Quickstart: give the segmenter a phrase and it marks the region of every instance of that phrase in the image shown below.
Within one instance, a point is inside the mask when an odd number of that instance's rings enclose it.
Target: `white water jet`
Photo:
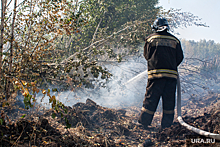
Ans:
[[[147,80],[147,74],[148,70],[146,70],[142,72],[137,75],[136,76],[132,78],[123,85],[126,85],[134,81],[140,80],[141,79],[145,77],[145,75]]]

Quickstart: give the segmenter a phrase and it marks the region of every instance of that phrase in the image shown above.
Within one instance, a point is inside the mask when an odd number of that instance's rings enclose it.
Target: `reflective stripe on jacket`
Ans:
[[[158,32],[150,35],[146,38],[146,42],[144,48],[144,56],[145,58],[148,62],[148,79],[160,78],[165,77],[173,78],[177,78],[177,66],[182,62],[183,58],[183,53],[180,42],[177,38],[166,31],[162,31],[164,32]]]

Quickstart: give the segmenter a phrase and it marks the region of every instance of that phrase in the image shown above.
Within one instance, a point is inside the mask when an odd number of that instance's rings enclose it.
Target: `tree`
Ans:
[[[88,47],[92,44],[96,46],[103,46],[103,42],[109,41],[108,42],[115,45],[119,43],[118,47],[122,46],[127,45],[128,47],[132,45],[136,47],[138,45],[142,42],[146,34],[151,32],[150,26],[156,17],[159,10],[160,9],[154,6],[157,4],[157,0],[149,0],[145,1],[141,0],[135,1],[132,0],[128,1],[117,1],[113,0],[107,1],[103,0],[99,1],[95,0],[90,0],[85,3],[84,7],[88,11],[85,11],[84,15],[89,15],[90,18],[87,24],[82,28],[82,32],[73,37],[76,39],[71,43],[75,45],[72,48],[73,52],[77,50],[77,47],[84,48]],[[75,40],[81,38],[76,42]],[[93,43],[98,42],[95,44]]]
[[[36,93],[42,92],[45,96],[47,94],[50,98],[49,102],[52,103],[52,107],[57,111],[59,110],[59,106],[63,107],[63,104],[56,100],[55,96],[50,96],[50,90],[45,90],[45,88],[40,87],[42,81],[46,80],[45,79],[44,75],[48,69],[45,68],[45,62],[50,62],[52,54],[55,48],[54,42],[57,37],[63,34],[73,34],[78,31],[79,27],[86,24],[86,17],[81,16],[82,7],[80,7],[78,1],[51,1],[47,0],[43,1],[35,0],[26,0],[17,5],[17,0],[14,1],[13,9],[11,11],[11,0],[8,4],[6,0],[1,1],[2,6],[1,13],[1,29],[0,62],[0,86],[0,100],[1,108],[9,104],[12,99],[12,93],[17,92],[14,90],[19,90],[24,97],[24,103],[26,108],[28,109],[33,106],[36,100]]]
[[[200,20],[203,20],[197,16],[194,15],[190,12],[182,12],[181,9],[177,9],[171,8],[170,10],[166,11],[163,9],[162,8],[158,15],[160,16],[158,17],[164,17],[168,19],[169,23],[169,24],[171,27],[171,32],[179,34],[177,33],[179,32],[175,32],[175,29],[184,27],[186,28],[194,25],[200,27],[210,27],[205,24],[207,23],[204,23]]]
[[[140,50],[140,44],[144,43],[145,36],[149,35],[152,32],[150,27],[156,17],[161,16],[168,18],[173,32],[178,27],[186,27],[193,24],[199,26],[206,26],[205,24],[201,23],[197,16],[195,16],[190,13],[180,12],[181,11],[172,9],[167,12],[162,11],[162,9],[156,6],[158,1],[152,0],[145,1],[141,0],[137,1],[104,1],[91,0],[86,2],[83,6],[85,9],[83,15],[88,16],[89,19],[87,24],[81,28],[82,31],[71,36],[63,36],[58,40],[59,44],[58,48],[62,49],[63,53],[54,65],[63,65],[70,73],[73,81],[77,78],[77,82],[83,84],[91,86],[92,77],[98,78],[100,74],[103,79],[108,79],[110,75],[107,70],[99,67],[96,65],[104,65],[110,61],[121,61],[123,57],[138,55],[143,51],[142,47]],[[91,65],[87,63],[94,63]]]
[[[155,19],[157,14],[159,10],[155,5],[157,4],[157,0],[120,1],[110,0],[111,1],[99,0],[89,0],[81,5],[85,10],[82,15],[88,17],[88,23],[84,26],[81,27],[81,31],[77,33],[70,36],[63,36],[56,41],[58,45],[57,49],[64,51],[58,55],[56,59],[57,62],[53,64],[50,64],[58,67],[65,66],[65,71],[68,71],[72,81],[79,84],[70,84],[73,85],[84,84],[90,87],[92,86],[93,77],[97,78],[100,76],[102,80],[107,79],[111,76],[107,69],[103,68],[100,61],[116,61],[120,62],[122,58],[128,55],[133,55],[139,53],[138,47],[144,40],[145,36],[151,32],[150,26]]]

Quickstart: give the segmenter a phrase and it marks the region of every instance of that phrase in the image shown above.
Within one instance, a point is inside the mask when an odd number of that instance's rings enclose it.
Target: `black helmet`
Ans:
[[[152,26],[151,26],[154,31],[159,32],[163,31],[167,29],[169,32],[169,28],[168,21],[164,18],[157,18],[154,22]]]

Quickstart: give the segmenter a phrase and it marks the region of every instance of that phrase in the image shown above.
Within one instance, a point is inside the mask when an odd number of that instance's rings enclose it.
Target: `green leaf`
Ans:
[[[54,112],[52,115],[53,120],[56,116],[56,114]]]
[[[54,92],[58,92],[57,88],[53,88],[52,91]]]
[[[0,119],[0,123],[2,126],[3,122],[3,119]]]
[[[55,109],[57,113],[59,112],[59,108],[56,104],[55,106]]]
[[[64,128],[68,129],[66,128],[71,128],[71,124],[70,124],[68,119],[66,118],[68,117],[65,117],[66,127]]]
[[[20,117],[23,118],[27,115],[25,114]]]
[[[9,54],[10,53],[3,52],[3,55],[8,56]]]

